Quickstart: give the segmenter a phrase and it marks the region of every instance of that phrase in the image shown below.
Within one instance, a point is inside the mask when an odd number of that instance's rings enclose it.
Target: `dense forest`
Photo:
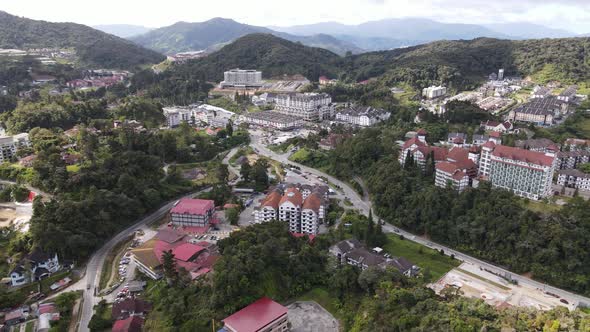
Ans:
[[[156,63],[164,60],[164,56],[153,51],[144,48],[124,39],[99,31],[83,25],[71,23],[54,23],[42,21],[38,21],[11,15],[5,12],[0,11],[0,48],[15,48],[19,49],[36,48],[70,48],[76,50],[81,63],[88,66],[125,69],[132,69],[142,65]]]

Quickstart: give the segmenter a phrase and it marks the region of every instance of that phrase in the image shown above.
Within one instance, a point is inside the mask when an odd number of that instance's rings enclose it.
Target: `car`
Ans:
[[[91,284],[87,284],[87,285],[86,289],[89,290],[90,290],[91,286]]]
[[[565,299],[560,299],[560,302],[565,304],[569,304],[569,302]]]

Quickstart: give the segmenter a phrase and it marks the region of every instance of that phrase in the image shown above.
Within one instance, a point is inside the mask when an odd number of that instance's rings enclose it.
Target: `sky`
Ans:
[[[413,0],[224,0],[106,0],[92,1],[70,0],[1,0],[0,9],[14,15],[56,22],[74,22],[88,25],[111,24],[132,24],[150,27],[159,27],[169,25],[179,21],[198,22],[217,17],[231,18],[242,23],[263,26],[288,26],[333,21],[349,24],[356,24],[368,21],[389,18],[416,17],[429,18],[442,22],[467,23],[479,24],[483,23],[528,22],[540,24],[550,27],[564,29],[577,33],[590,33],[590,0]]]

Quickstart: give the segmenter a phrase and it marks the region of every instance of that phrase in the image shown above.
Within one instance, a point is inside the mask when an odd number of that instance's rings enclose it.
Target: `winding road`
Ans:
[[[581,304],[584,306],[590,306],[590,298],[557,288],[541,282],[522,276],[518,274],[447,247],[433,242],[429,240],[405,231],[385,222],[382,229],[386,232],[402,235],[407,239],[430,248],[437,250],[443,250],[445,254],[449,256],[453,255],[458,260],[475,265],[499,275],[508,276],[519,283],[543,290],[557,295],[561,298],[566,299],[574,308]],[[252,145],[260,154],[288,165],[300,167],[302,171],[318,176],[324,177],[334,184],[340,187],[356,209],[367,216],[372,207],[370,200],[364,199],[346,183],[320,171],[289,160],[289,154],[278,154],[265,147],[261,142],[261,137],[251,133],[252,139]],[[373,216],[377,217],[373,212]]]

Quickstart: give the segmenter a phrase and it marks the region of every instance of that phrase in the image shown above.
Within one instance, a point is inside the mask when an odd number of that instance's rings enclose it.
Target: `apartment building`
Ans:
[[[28,133],[22,133],[12,136],[8,136],[0,137],[0,163],[9,162],[13,156],[15,156],[17,151],[21,148],[30,146],[29,136]]]
[[[557,179],[557,184],[564,187],[573,188],[580,190],[586,191],[590,191],[590,174],[584,173],[576,169],[566,169],[557,171],[558,176]]]
[[[239,69],[232,69],[224,72],[224,80],[220,84],[220,88],[238,88],[242,89],[249,88],[258,88],[262,86],[264,82],[262,80],[262,72],[255,70],[244,70],[237,68]]]
[[[320,121],[328,118],[332,116],[332,108],[330,107],[332,100],[328,94],[324,93],[291,93],[289,94],[280,94],[275,97],[275,111],[284,114],[301,118],[307,121]]]
[[[434,99],[443,96],[447,93],[447,88],[442,86],[433,86],[425,88],[424,88],[421,95],[427,99]]]
[[[184,199],[179,200],[170,211],[170,222],[175,226],[202,227],[207,227],[212,223],[215,211],[215,205],[213,200],[182,198]]]
[[[557,152],[557,169],[559,170],[572,169],[576,169],[579,165],[590,162],[590,151],[578,150],[572,151],[563,151]]]
[[[335,119],[342,122],[363,127],[367,127],[372,126],[384,121],[388,120],[390,118],[391,112],[387,111],[383,109],[379,109],[368,106],[354,106],[336,112]]]
[[[290,232],[316,235],[319,231],[319,226],[326,218],[328,206],[328,188],[324,186],[294,185],[288,185],[283,187],[278,187],[270,192],[255,211],[255,223],[262,223],[277,220],[288,222]]]
[[[575,151],[590,151],[590,140],[573,138],[569,138],[565,141],[564,146],[565,150]]]
[[[304,126],[304,122],[302,118],[297,117],[281,113],[274,111],[262,111],[264,112],[247,113],[249,114],[240,115],[239,120],[240,122],[262,127],[272,128],[280,130],[289,130],[302,127]]]
[[[435,165],[436,172],[435,179],[435,185],[439,187],[445,188],[450,184],[454,189],[458,191],[462,191],[469,187],[469,177],[465,170],[461,169],[457,164],[449,162],[441,162]]]
[[[489,161],[490,165],[489,179],[494,187],[506,189],[519,196],[537,200],[551,195],[551,187],[555,163],[555,154],[538,152],[500,145],[495,147],[491,153]]]
[[[554,124],[556,119],[560,118],[564,114],[568,113],[568,103],[559,99],[555,96],[546,96],[548,97],[530,99],[531,101],[515,109],[510,111],[506,120],[531,123],[541,126],[550,126]]]
[[[427,133],[423,129],[419,129],[416,136],[406,141],[402,146],[399,153],[398,160],[402,166],[405,164],[407,158],[411,157],[414,161],[421,169],[425,168],[427,158],[430,155],[434,157],[435,163],[445,161],[447,157],[448,151],[446,148],[441,147],[431,146],[427,143],[426,138]]]

